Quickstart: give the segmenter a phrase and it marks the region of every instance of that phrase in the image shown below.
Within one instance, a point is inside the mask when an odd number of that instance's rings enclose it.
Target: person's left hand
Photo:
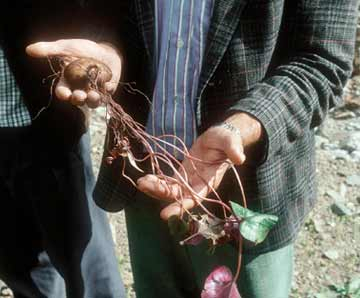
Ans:
[[[255,119],[244,113],[238,113],[225,121],[238,128],[240,133],[235,132],[225,126],[215,126],[211,127],[201,135],[198,138],[190,149],[190,155],[205,162],[195,161],[185,158],[182,164],[187,175],[189,184],[196,193],[200,196],[205,197],[210,193],[212,188],[216,189],[219,185],[225,173],[229,167],[229,161],[237,166],[245,162],[244,147],[260,140],[262,131],[261,124]],[[159,178],[153,175],[147,175],[137,180],[138,188],[142,191],[154,198],[171,202],[168,206],[161,211],[161,218],[166,220],[173,215],[179,216],[183,209],[191,209],[198,203],[183,189],[176,183],[169,185]],[[183,194],[182,204],[176,201],[180,193]],[[193,164],[196,166],[196,172],[195,170]]]

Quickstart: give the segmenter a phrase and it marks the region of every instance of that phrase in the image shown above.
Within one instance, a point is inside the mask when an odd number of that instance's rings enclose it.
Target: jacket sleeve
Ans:
[[[243,111],[252,115],[262,123],[267,135],[267,157],[272,156],[321,123],[324,119],[329,109],[341,103],[342,90],[352,71],[358,4],[358,0],[320,0],[316,1],[298,0],[296,6],[296,12],[291,20],[295,29],[295,35],[288,38],[293,38],[292,51],[287,60],[278,66],[262,81],[255,85],[246,96],[231,107],[229,112]]]

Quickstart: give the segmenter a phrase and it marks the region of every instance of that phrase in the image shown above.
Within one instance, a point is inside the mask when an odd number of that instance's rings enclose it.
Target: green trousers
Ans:
[[[225,245],[216,249],[214,255],[206,254],[206,244],[198,246],[180,246],[177,239],[170,235],[167,223],[161,220],[159,215],[162,208],[161,203],[138,192],[132,204],[125,209],[126,215],[131,261],[137,298],[200,298],[201,291],[205,280],[209,273],[218,265],[227,265],[235,274],[237,261],[237,249],[231,245]],[[290,290],[293,267],[293,245],[291,244],[278,250],[259,255],[244,254],[238,287],[243,298],[288,298]]]

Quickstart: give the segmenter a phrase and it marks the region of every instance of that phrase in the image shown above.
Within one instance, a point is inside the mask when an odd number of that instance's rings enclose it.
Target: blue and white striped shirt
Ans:
[[[154,69],[156,75],[153,96],[153,106],[147,122],[146,131],[156,136],[171,134],[175,135],[184,141],[189,149],[197,135],[195,114],[196,106],[196,96],[206,40],[213,8],[213,0],[155,0],[155,36]],[[174,143],[171,138],[166,140]]]

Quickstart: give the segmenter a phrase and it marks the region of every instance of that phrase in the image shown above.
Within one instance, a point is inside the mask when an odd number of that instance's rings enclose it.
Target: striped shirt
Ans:
[[[31,124],[31,118],[29,113],[23,101],[22,96],[19,89],[17,85],[13,74],[3,51],[0,46],[0,127],[16,127],[27,126]]]
[[[213,8],[213,0],[155,0],[155,28],[154,73],[156,74],[153,95],[152,111],[149,115],[146,128],[149,133],[156,136],[165,135],[175,135],[184,141],[187,147],[191,146],[197,135],[195,114],[196,106],[196,96],[206,40]],[[171,138],[164,139],[180,147],[182,145]],[[179,154],[166,148],[180,158]]]

